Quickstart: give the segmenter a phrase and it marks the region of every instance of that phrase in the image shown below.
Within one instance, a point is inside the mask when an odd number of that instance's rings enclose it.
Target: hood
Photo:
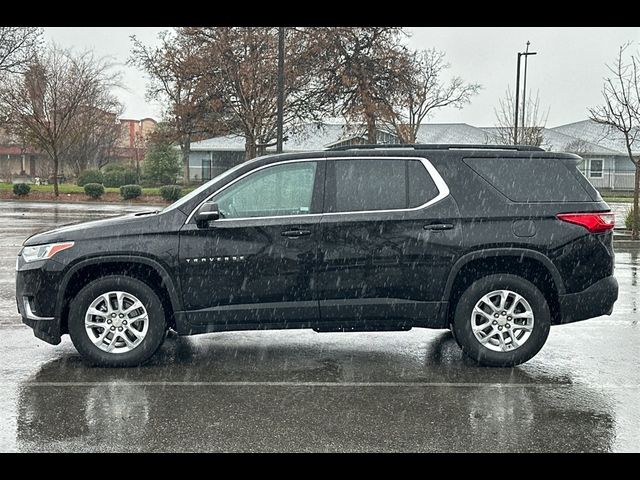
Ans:
[[[59,242],[109,238],[128,235],[137,235],[157,230],[159,225],[157,212],[151,211],[149,212],[141,212],[110,218],[73,224],[67,225],[32,235],[24,243],[25,246]]]

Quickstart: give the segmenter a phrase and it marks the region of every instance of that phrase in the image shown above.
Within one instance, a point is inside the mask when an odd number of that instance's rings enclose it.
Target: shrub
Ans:
[[[31,189],[30,185],[25,183],[19,183],[13,185],[13,193],[18,196],[24,196],[28,195]]]
[[[123,199],[126,200],[138,198],[142,193],[142,188],[138,185],[125,185],[120,187],[120,194]]]
[[[165,185],[160,188],[160,195],[164,200],[168,201],[173,202],[177,200],[181,197],[182,191],[181,193],[182,188],[177,185]]]
[[[104,168],[103,179],[104,179],[103,183],[105,187],[119,187],[126,185],[137,184],[138,182],[137,174],[135,169],[121,165],[110,165]]]
[[[179,152],[172,143],[173,132],[166,124],[160,123],[156,127],[147,144],[147,149],[144,162],[144,176],[146,180],[156,185],[166,185],[175,184],[182,169],[182,162]]]
[[[104,194],[105,190],[104,186],[102,184],[94,183],[86,183],[84,187],[85,194],[92,198],[97,199],[101,197]]]
[[[629,209],[626,214],[625,221],[625,228],[631,230],[632,228],[633,214],[632,216],[633,211],[633,208],[629,208]]]
[[[77,186],[83,186],[89,183],[93,183],[102,184],[104,180],[102,172],[98,170],[86,170],[80,174],[76,182]]]

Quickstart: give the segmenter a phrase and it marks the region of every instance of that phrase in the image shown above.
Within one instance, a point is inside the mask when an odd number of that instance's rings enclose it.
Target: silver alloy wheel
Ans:
[[[137,347],[144,339],[148,331],[149,321],[147,312],[141,301],[130,293],[121,291],[110,291],[99,296],[90,304],[85,315],[85,329],[89,338],[97,347],[106,352],[116,354],[129,352]]]
[[[497,290],[484,295],[476,304],[471,315],[471,328],[476,338],[482,345],[491,350],[501,352],[509,352],[521,347],[529,338],[534,326],[534,317],[532,309],[526,299],[517,293],[509,290]]]

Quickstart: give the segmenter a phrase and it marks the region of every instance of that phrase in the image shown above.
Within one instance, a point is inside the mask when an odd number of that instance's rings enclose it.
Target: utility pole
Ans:
[[[278,91],[277,106],[277,140],[276,153],[282,153],[283,149],[283,119],[284,97],[284,58],[285,36],[284,27],[278,27],[278,78],[277,87]]]

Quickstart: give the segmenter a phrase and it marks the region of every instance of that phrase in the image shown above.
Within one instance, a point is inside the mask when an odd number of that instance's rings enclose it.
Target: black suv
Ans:
[[[406,330],[416,327],[450,329],[464,352],[481,364],[509,367],[530,360],[544,345],[551,325],[571,322],[611,313],[618,294],[612,245],[613,213],[577,168],[580,156],[547,152],[535,147],[446,145],[380,145],[339,148],[320,152],[276,155],[257,158],[232,168],[162,210],[67,226],[27,238],[17,260],[16,297],[23,322],[32,327],[37,337],[55,345],[68,332],[77,350],[89,363],[116,366],[138,365],[156,353],[170,328],[183,335],[221,331],[253,329],[313,328],[316,332]]]

